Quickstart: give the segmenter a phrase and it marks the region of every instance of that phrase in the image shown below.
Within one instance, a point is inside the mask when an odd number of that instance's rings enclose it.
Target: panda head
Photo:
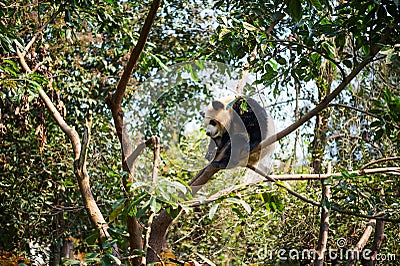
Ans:
[[[227,132],[231,122],[233,114],[232,105],[235,100],[235,96],[226,97],[216,100],[212,101],[210,105],[206,107],[204,114],[204,125],[206,129],[206,135],[214,139],[218,137],[222,137],[225,132]]]

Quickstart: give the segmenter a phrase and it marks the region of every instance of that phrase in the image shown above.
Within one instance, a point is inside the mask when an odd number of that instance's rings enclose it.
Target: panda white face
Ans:
[[[227,105],[232,102],[235,98],[233,95],[228,97],[222,98],[218,100],[213,101],[205,110],[204,117],[204,125],[206,129],[206,135],[214,139],[223,136],[227,130],[230,124],[232,117],[232,108],[226,108]]]
[[[222,136],[224,132],[222,129],[223,128],[219,123],[219,122],[213,119],[208,118],[205,119],[206,131],[206,135],[212,138],[222,137],[220,136]]]

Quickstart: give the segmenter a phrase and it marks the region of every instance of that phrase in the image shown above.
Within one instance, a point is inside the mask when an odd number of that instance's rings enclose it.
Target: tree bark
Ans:
[[[129,195],[129,189],[127,185],[133,179],[132,168],[129,167],[129,159],[133,155],[132,150],[132,144],[128,133],[125,127],[123,117],[123,112],[121,107],[121,103],[125,93],[127,85],[133,71],[137,65],[138,61],[147,41],[148,36],[156,16],[161,0],[153,0],[144,24],[140,32],[139,38],[137,43],[133,49],[123,73],[119,81],[115,92],[106,99],[106,103],[111,111],[118,138],[121,145],[123,170],[129,173],[129,180],[123,179],[123,184],[126,191]],[[135,216],[128,215],[127,220],[127,230],[129,234],[129,240],[131,252],[135,250],[143,250],[142,228],[137,220]],[[140,257],[133,258],[133,265],[140,265],[142,261]]]
[[[92,194],[87,171],[86,166],[87,146],[90,139],[90,124],[86,121],[84,137],[81,144],[80,137],[74,128],[69,126],[65,121],[46,93],[42,88],[38,88],[39,95],[45,104],[47,109],[50,111],[57,124],[70,140],[72,144],[72,148],[74,153],[74,173],[77,178],[84,205],[92,225],[99,230],[100,240],[101,241],[105,238],[109,238],[110,236],[107,230],[109,228]],[[24,56],[28,47],[21,53],[18,49],[17,52],[21,65],[27,73],[32,73],[32,71],[26,63]],[[115,247],[113,250],[113,255],[119,257],[115,243]],[[49,87],[51,87],[51,83],[49,83]],[[44,27],[39,30],[42,31]]]
[[[352,266],[355,265],[356,261],[360,259],[361,258],[360,254],[367,242],[372,232],[373,228],[376,224],[376,220],[370,220],[368,223],[366,228],[362,236],[359,241],[354,248],[350,258],[349,259],[346,265],[348,266]]]
[[[150,248],[148,250],[146,259],[147,263],[153,263],[158,261],[161,253],[166,242],[166,237],[167,231],[173,220],[171,216],[166,210],[162,210],[160,214],[155,218],[152,224],[150,237],[149,240],[149,244]],[[192,195],[195,195],[201,187],[209,181],[213,175],[221,169],[216,168],[209,164],[196,175],[189,183],[191,190]],[[179,208],[176,212],[177,214],[182,210]]]
[[[60,241],[55,241],[51,244],[50,249],[50,255],[49,264],[50,266],[54,266],[61,265],[61,245]]]
[[[73,240],[71,237],[63,240],[63,243],[61,251],[61,257],[63,258],[67,258],[72,259],[73,257],[74,245]]]
[[[314,138],[311,144],[311,148],[312,158],[311,163],[314,173],[318,174],[322,174],[322,165],[323,157],[327,143],[326,132],[328,128],[328,120],[330,116],[330,109],[326,109],[321,111],[316,117],[316,121],[314,129]],[[328,205],[331,197],[330,186],[324,183],[324,180],[321,180],[322,194],[321,203],[322,207],[321,210],[321,216],[319,236],[316,252],[318,256],[315,260],[314,266],[322,266],[324,263],[324,257],[328,240],[329,226],[329,210]],[[333,68],[330,62],[328,60],[322,68],[321,66],[320,72],[322,72],[322,76],[317,80],[318,94],[318,100],[320,101],[330,94],[333,77]],[[330,175],[330,166],[327,171]]]
[[[378,265],[377,255],[378,255],[381,249],[384,239],[385,235],[384,234],[384,226],[385,222],[381,220],[377,220],[376,222],[374,236],[374,240],[372,245],[371,252],[370,254],[366,254],[370,257],[366,258],[362,257],[362,265],[367,266],[373,266]]]

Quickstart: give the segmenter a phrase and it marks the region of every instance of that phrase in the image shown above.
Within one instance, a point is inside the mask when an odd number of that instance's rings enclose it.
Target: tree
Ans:
[[[273,190],[262,185],[258,194],[251,185],[242,187],[235,193],[222,191],[204,202],[217,202],[210,210],[209,218],[215,216],[220,205],[228,204],[241,220],[240,227],[248,223],[242,211],[254,208],[261,217],[272,210],[273,223],[283,235],[291,230],[278,222],[278,216],[285,214],[283,204],[287,203],[294,218],[288,224],[295,226],[296,214],[311,213],[307,203],[321,211],[320,229],[305,227],[302,236],[310,232],[320,235],[318,246],[309,244],[318,237],[303,239],[297,235],[299,242],[286,241],[288,247],[317,249],[319,256],[326,250],[330,238],[329,222],[338,228],[334,237],[343,236],[356,243],[348,228],[361,228],[360,221],[366,218],[370,220],[365,236],[356,248],[362,250],[373,226],[377,226],[373,245],[376,255],[382,247],[383,222],[399,223],[396,174],[399,168],[367,169],[373,164],[396,164],[398,158],[400,101],[396,87],[398,76],[399,6],[389,1],[378,3],[367,1],[338,2],[297,0],[285,1],[215,2],[212,10],[209,3],[168,2],[159,7],[160,3],[104,1],[31,2],[2,3],[0,30],[2,61],[0,68],[1,99],[2,168],[2,221],[6,226],[1,240],[5,250],[25,249],[16,245],[16,235],[21,236],[25,245],[33,241],[52,245],[52,264],[60,263],[62,242],[68,237],[85,238],[81,243],[93,244],[96,237],[100,248],[86,247],[86,262],[120,263],[129,261],[135,265],[154,262],[170,256],[169,251],[162,251],[167,231],[174,219],[181,220],[179,229],[170,233],[177,235],[193,222],[178,214],[202,203],[187,200],[183,196],[190,186],[193,195],[220,170],[208,165],[196,174],[175,169],[168,161],[168,148],[161,149],[157,130],[163,117],[174,111],[168,107],[188,99],[201,101],[202,86],[197,82],[204,65],[199,61],[184,66],[193,83],[172,83],[176,88],[158,102],[150,120],[146,120],[149,131],[143,142],[132,143],[124,116],[125,98],[140,102],[138,85],[160,68],[167,69],[180,60],[205,59],[228,63],[237,67],[244,63],[243,75],[251,72],[256,81],[243,87],[243,93],[250,95],[259,94],[294,104],[294,122],[265,142],[281,141],[282,146],[291,148],[293,152],[283,156],[290,159],[290,172],[309,172],[304,170],[308,158],[316,175],[305,175],[309,180],[319,179],[324,172],[328,172],[320,183],[308,182],[315,191],[309,192],[303,184],[292,186],[280,180],[301,179],[297,176],[267,175],[258,169],[250,168],[274,184]],[[150,184],[137,179],[139,173],[132,166],[134,162],[149,170]],[[300,162],[297,154],[299,141],[310,144]],[[205,227],[209,233],[213,222],[200,215],[205,225],[195,232],[200,235]],[[243,249],[254,255],[256,247],[247,239]],[[389,226],[386,232],[389,243],[395,243],[395,233]],[[221,212],[230,224],[237,224],[229,211]],[[140,161],[139,155],[146,151],[146,147],[152,148],[153,154],[140,155],[152,163]],[[211,15],[197,14],[204,3]],[[334,174],[325,169],[326,161],[332,161]],[[282,190],[300,199],[300,203],[287,195],[282,196]],[[275,110],[278,121],[281,108],[277,101]],[[73,159],[64,152],[69,149],[72,142]],[[293,146],[289,134],[297,130]],[[252,224],[261,225],[263,220],[250,219]],[[274,234],[267,231],[261,232],[265,239]],[[314,264],[320,265],[325,261],[321,256]],[[323,196],[318,203],[319,191],[322,186]],[[91,235],[88,226],[97,230]],[[109,123],[111,110],[113,126]],[[54,230],[46,230],[48,223]],[[218,258],[210,251],[213,260]],[[183,10],[193,15],[189,18]]]

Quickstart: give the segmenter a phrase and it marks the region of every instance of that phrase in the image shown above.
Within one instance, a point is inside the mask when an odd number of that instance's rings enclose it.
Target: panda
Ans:
[[[257,168],[259,161],[272,152],[273,148],[272,144],[267,147],[261,147],[261,149],[255,149],[262,141],[275,133],[273,120],[263,108],[254,99],[246,97],[233,95],[215,100],[206,107],[204,114],[204,126],[206,129],[206,135],[211,138],[206,157],[214,167],[222,169],[228,169],[240,166],[245,166],[250,165]]]

